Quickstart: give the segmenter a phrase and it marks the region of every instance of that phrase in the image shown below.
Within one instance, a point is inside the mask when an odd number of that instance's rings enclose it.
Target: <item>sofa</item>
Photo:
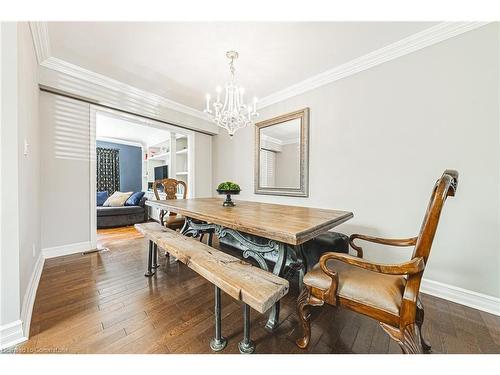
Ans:
[[[119,207],[115,207],[97,206],[97,228],[109,228],[133,225],[134,224],[144,222],[148,220],[148,211],[145,205],[146,197],[144,196],[140,201],[138,205],[132,205],[134,206],[127,205]]]

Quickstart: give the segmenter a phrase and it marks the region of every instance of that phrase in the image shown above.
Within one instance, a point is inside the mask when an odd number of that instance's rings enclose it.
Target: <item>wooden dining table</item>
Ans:
[[[236,200],[234,207],[222,207],[223,200],[218,198],[195,198],[191,199],[147,200],[146,205],[182,215],[186,218],[184,226],[181,231],[184,235],[196,237],[207,233],[216,235],[223,244],[230,245],[242,251],[243,258],[252,258],[263,269],[283,277],[285,269],[298,271],[300,282],[306,269],[303,244],[321,234],[353,217],[353,212],[329,209],[304,207]],[[274,330],[279,325],[279,302],[272,307],[266,327],[270,331]],[[268,262],[275,263],[272,272],[269,268]]]

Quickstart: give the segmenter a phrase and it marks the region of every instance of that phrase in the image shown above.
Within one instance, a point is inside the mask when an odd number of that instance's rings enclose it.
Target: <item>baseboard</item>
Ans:
[[[24,295],[22,308],[21,313],[21,317],[23,324],[23,329],[25,337],[29,338],[31,318],[36,295],[38,287],[42,272],[45,259],[42,252],[41,252],[35,264],[29,283]]]
[[[0,350],[2,350],[11,347],[27,340],[23,333],[22,320],[18,320],[7,324],[0,326]]]
[[[420,291],[425,294],[427,294],[447,300],[463,305],[483,311],[499,316],[500,316],[500,298],[495,297],[464,289],[447,284],[427,279],[423,279],[421,285]]]
[[[90,241],[86,241],[84,242],[76,243],[65,245],[47,248],[42,249],[43,258],[47,259],[67,255],[73,254],[81,252],[91,250],[92,246]]]

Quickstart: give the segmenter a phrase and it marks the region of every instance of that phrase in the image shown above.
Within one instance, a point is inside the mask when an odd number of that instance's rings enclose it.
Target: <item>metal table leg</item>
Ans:
[[[255,350],[255,346],[254,342],[250,338],[250,308],[248,304],[244,304],[244,308],[243,312],[244,318],[244,324],[243,328],[244,334],[243,341],[239,342],[238,346],[240,353],[245,354],[252,354]]]
[[[154,269],[159,268],[158,259],[158,248],[156,243],[154,243],[153,246],[153,261],[152,268]]]
[[[282,243],[278,243],[278,258],[276,262],[273,270],[273,274],[280,276],[282,276],[284,270],[287,257],[287,246]],[[273,306],[269,315],[269,317],[265,327],[268,331],[273,331],[279,326],[280,301],[277,301]]]
[[[221,351],[226,347],[227,341],[222,335],[221,330],[221,290],[215,285],[215,336],[210,342],[210,348],[214,351]]]
[[[152,266],[153,250],[153,243],[150,239],[149,243],[148,262],[148,266],[147,270],[144,275],[147,277],[150,277],[154,275],[155,273]]]

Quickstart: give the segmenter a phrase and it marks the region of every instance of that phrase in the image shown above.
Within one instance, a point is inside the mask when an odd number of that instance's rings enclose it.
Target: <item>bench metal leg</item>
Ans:
[[[215,337],[211,340],[210,344],[210,348],[214,351],[221,351],[226,347],[227,341],[222,335],[221,330],[221,290],[215,285]]]
[[[146,277],[150,277],[154,275],[155,273],[155,272],[152,267],[153,249],[153,242],[151,241],[149,241],[148,263],[148,267],[146,273],[144,274]]]
[[[154,269],[159,268],[158,259],[158,248],[156,243],[154,243],[153,246],[153,261],[152,268]]]
[[[244,313],[243,311],[244,319],[244,324],[243,328],[244,334],[243,341],[239,342],[238,346],[240,353],[245,354],[250,354],[254,352],[255,348],[255,344],[250,338],[250,308],[248,304],[244,304]]]

